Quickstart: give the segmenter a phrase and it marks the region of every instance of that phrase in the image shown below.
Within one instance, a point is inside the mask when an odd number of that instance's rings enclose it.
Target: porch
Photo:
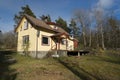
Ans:
[[[51,50],[74,50],[74,41],[73,43],[72,39],[70,39],[69,35],[65,33],[60,33],[50,36],[52,40],[51,41]]]
[[[56,50],[51,52],[55,53],[52,55],[56,56],[56,55],[60,57],[63,56],[61,57],[66,56],[79,56],[86,55],[90,53],[91,52],[83,50],[80,50],[76,51],[78,50],[74,51],[62,50]]]

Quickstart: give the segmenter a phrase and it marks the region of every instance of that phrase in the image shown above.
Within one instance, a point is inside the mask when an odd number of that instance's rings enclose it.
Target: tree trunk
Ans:
[[[85,27],[83,27],[83,31],[82,31],[84,44],[84,48],[86,48],[86,36],[85,31]]]
[[[102,43],[102,47],[105,51],[104,39],[103,28],[101,23],[101,27],[100,25],[101,29],[101,33]]]
[[[90,37],[92,37],[91,30],[90,28],[90,36],[89,43],[89,47],[91,47],[92,38]]]
[[[99,28],[97,26],[96,31],[96,37],[94,36],[96,44],[96,47],[99,48],[100,47],[99,42]]]
[[[99,45],[99,36],[97,32],[97,41],[96,39],[97,44],[97,48],[101,47]]]

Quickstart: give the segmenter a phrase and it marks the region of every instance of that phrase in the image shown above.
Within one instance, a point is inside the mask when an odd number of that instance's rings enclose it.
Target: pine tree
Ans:
[[[56,22],[59,26],[60,27],[69,33],[70,33],[70,30],[68,26],[67,28],[67,22],[60,17],[56,20],[55,19]]]
[[[15,25],[19,23],[19,22],[25,13],[26,14],[32,16],[36,18],[36,17],[30,8],[29,5],[28,5],[21,7],[21,12],[20,10],[18,14],[15,14],[14,18],[15,24]]]
[[[76,23],[74,19],[71,19],[71,21],[69,25],[70,30],[72,31],[69,33],[75,37],[78,37],[79,33],[80,33],[80,29],[78,28]]]

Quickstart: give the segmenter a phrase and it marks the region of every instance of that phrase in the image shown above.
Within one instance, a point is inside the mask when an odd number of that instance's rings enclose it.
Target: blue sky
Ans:
[[[53,21],[59,17],[59,16],[66,20],[69,24],[71,18],[73,17],[74,13],[75,10],[82,9],[90,9],[99,8],[97,9],[101,8],[105,10],[108,9],[112,9],[114,10],[117,17],[120,17],[120,8],[119,3],[120,5],[120,0],[33,0],[35,1],[29,0],[0,0],[0,30],[5,31],[13,30],[14,20],[13,21],[14,15],[15,14],[16,14],[21,10],[21,6],[23,6],[27,4],[28,4],[37,17],[41,16],[43,14],[49,14],[51,16],[52,20]]]

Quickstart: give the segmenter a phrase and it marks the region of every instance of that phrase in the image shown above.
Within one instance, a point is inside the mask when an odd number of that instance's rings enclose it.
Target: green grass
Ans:
[[[53,58],[41,59],[36,59],[29,57],[24,56],[17,54],[13,54],[11,55],[10,53],[9,57],[10,55],[17,60],[17,62],[13,64],[5,65],[4,66],[4,67],[1,67],[1,69],[5,69],[4,68],[6,66],[8,68],[4,70],[6,71],[2,71],[5,73],[1,76],[0,75],[0,80],[78,80],[80,79],[64,66],[54,59]],[[14,75],[12,74],[15,73]],[[4,64],[0,64],[2,65]]]
[[[108,54],[103,53],[105,54],[95,56],[87,55],[88,56],[72,57],[68,57],[60,58],[59,61],[64,65],[70,69],[74,74],[77,74],[77,76],[84,80],[120,80],[120,56],[111,54],[112,53],[106,53]]]
[[[119,53],[118,51],[116,56],[116,52],[107,51],[104,53],[101,54],[103,55],[86,55],[78,57],[63,57],[55,59],[53,58],[39,59],[35,59],[30,57],[24,56],[17,54],[12,54],[0,55],[0,80],[120,80],[120,58]],[[14,58],[15,58],[17,62],[15,63],[7,63],[3,61],[6,61],[9,57]]]

